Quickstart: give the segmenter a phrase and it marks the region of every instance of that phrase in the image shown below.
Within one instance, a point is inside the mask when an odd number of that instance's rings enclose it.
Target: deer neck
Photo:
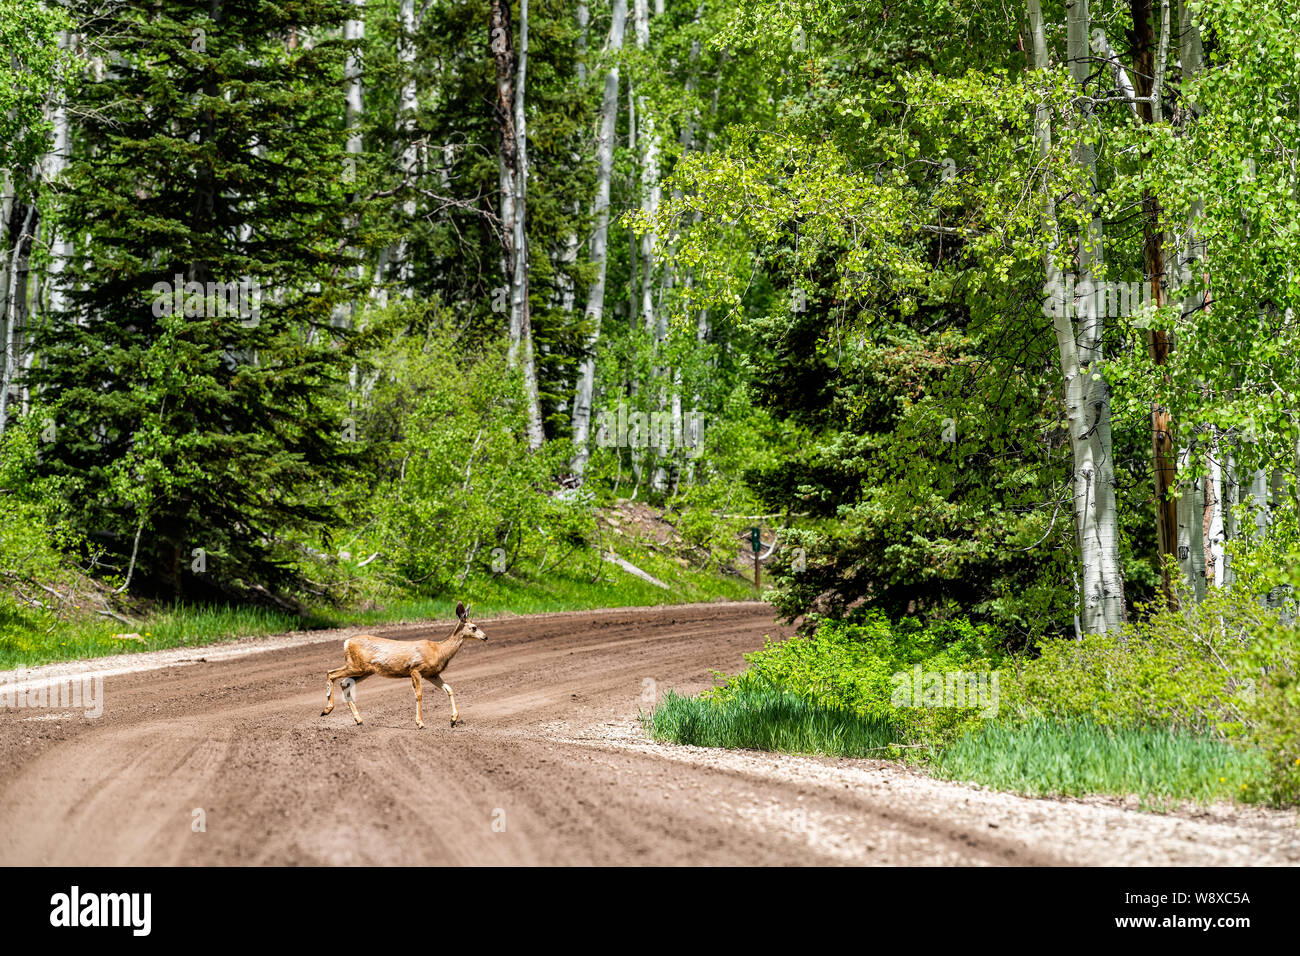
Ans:
[[[445,654],[444,661],[448,661],[456,654],[463,644],[465,637],[463,625],[458,624],[452,635],[443,642],[445,649]]]

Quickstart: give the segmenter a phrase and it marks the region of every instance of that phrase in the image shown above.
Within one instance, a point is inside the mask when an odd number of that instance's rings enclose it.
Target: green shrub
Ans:
[[[1272,607],[1240,582],[1230,590],[1212,588],[1199,605],[1186,596],[1178,610],[1162,608],[1127,626],[1121,634],[1044,642],[1039,656],[1006,671],[1002,689],[1011,721],[1084,719],[1108,728],[1161,727],[1198,733],[1233,742],[1244,750],[1259,749],[1268,763],[1269,773],[1247,788],[1246,797],[1282,803],[1300,802],[1300,629],[1285,608]]]
[[[911,675],[917,664],[927,673],[992,673],[1002,661],[995,630],[986,625],[974,626],[964,619],[924,624],[911,617],[893,623],[879,613],[860,623],[825,621],[813,636],[766,643],[764,650],[745,656],[750,668],[704,695],[721,704],[772,687],[800,696],[821,707],[852,712],[864,717],[899,725],[912,742],[933,742],[952,737],[962,727],[979,718],[979,710],[972,707],[939,706],[916,707],[898,703],[899,674]]]
[[[44,415],[39,409],[26,417],[11,419],[0,443],[0,660],[12,654],[29,654],[37,645],[37,636],[47,633],[61,625],[59,613],[42,586],[57,588],[69,579],[73,568],[65,553],[81,550],[82,540],[71,530],[54,504],[70,491],[64,479],[38,479],[34,472]]]
[[[82,543],[53,504],[78,491],[64,479],[41,478],[36,475],[36,464],[45,414],[38,408],[25,418],[11,419],[0,442],[0,573],[53,583],[60,578],[66,566],[64,552],[78,548]]]
[[[381,358],[381,379],[376,388],[368,430],[394,429],[382,449],[395,468],[381,480],[372,509],[374,526],[359,540],[357,550],[381,551],[402,586],[435,595],[462,586],[467,579],[523,569],[542,570],[594,535],[594,516],[589,495],[555,493],[554,475],[565,470],[571,449],[566,442],[552,441],[534,453],[528,449],[521,374],[510,370],[503,352],[484,353],[468,360],[448,342],[412,343],[403,339]]]
[[[1235,680],[1206,649],[1159,632],[1142,634],[1131,628],[1123,638],[1116,635],[1092,635],[1079,640],[1060,638],[1043,641],[1038,658],[1020,660],[1003,674],[1004,711],[1013,719],[1026,721],[1041,718],[1064,720],[1083,717],[1107,727],[1131,725],[1165,725],[1225,734],[1232,730],[1227,717],[1234,702]]]

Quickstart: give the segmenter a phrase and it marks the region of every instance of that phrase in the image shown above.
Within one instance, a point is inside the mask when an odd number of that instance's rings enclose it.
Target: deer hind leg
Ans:
[[[421,705],[422,699],[422,687],[420,675],[418,671],[412,671],[411,678],[415,694],[416,708],[416,722],[417,728],[423,729],[424,725],[422,721]]]
[[[451,686],[444,681],[439,677],[435,675],[429,679],[443,689],[449,697],[452,709],[451,726],[453,727],[457,724],[459,717],[459,713]]]
[[[326,709],[322,712],[322,716],[326,716],[331,713],[334,707],[333,693],[335,680],[351,679],[353,684],[367,676],[368,673],[348,663],[348,665],[327,672],[327,679],[329,687]],[[344,697],[352,713],[356,724],[360,725],[362,721],[349,686],[345,684],[344,691]]]

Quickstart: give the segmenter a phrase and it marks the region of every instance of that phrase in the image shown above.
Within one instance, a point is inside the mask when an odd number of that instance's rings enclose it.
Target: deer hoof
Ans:
[[[421,722],[417,722],[417,729],[424,729],[425,725]]]
[[[450,725],[453,729],[457,724],[457,718],[452,718],[450,724]]]

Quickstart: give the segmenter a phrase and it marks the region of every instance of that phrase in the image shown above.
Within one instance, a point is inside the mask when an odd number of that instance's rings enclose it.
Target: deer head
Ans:
[[[468,617],[469,608],[462,602],[458,602],[456,610],[456,614],[460,622],[462,633],[466,636],[486,642],[487,638],[486,634],[473,622]]]

